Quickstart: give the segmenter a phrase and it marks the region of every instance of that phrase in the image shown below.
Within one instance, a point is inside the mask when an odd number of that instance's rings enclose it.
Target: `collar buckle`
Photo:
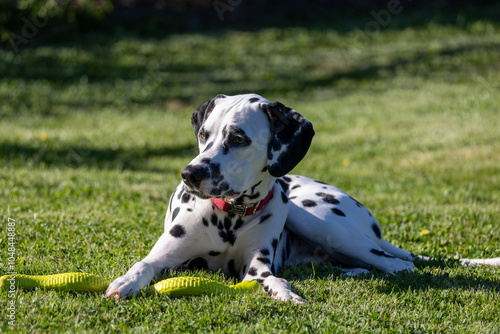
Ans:
[[[229,204],[227,211],[229,214],[233,214],[238,215],[241,217],[245,216],[247,211],[247,206],[243,205],[239,205]]]

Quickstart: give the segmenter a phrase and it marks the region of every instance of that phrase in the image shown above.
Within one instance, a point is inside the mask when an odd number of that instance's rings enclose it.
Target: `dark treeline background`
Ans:
[[[76,35],[95,32],[119,34],[126,33],[159,37],[171,33],[200,30],[239,29],[253,29],[265,26],[277,26],[281,27],[302,25],[333,28],[342,31],[348,31],[357,25],[356,19],[366,23],[367,18],[373,19],[372,11],[386,11],[392,8],[404,9],[405,19],[398,23],[398,19],[391,21],[391,26],[424,24],[432,20],[438,23],[456,23],[460,18],[475,19],[498,15],[500,5],[494,0],[439,0],[435,1],[413,0],[354,0],[350,1],[330,0],[128,0],[52,0],[45,1],[33,0],[2,0],[0,4],[0,39],[4,47],[9,47],[17,37],[21,38],[35,30],[41,30],[35,41],[30,41],[31,46],[49,43],[55,43],[74,38]]]

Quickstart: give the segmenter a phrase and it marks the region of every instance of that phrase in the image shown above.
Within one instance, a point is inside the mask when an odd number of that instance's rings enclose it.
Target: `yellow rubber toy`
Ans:
[[[155,291],[162,294],[165,293],[173,297],[176,297],[192,295],[213,294],[231,294],[231,295],[260,290],[260,284],[256,281],[244,281],[234,285],[225,285],[216,281],[204,278],[196,277],[177,277],[175,278],[165,279],[153,285]]]
[[[51,289],[59,291],[81,291],[100,292],[105,290],[110,283],[108,280],[100,276],[86,273],[60,273],[62,274],[46,275],[21,275],[23,274],[8,275],[0,277],[0,288],[8,291],[13,284],[17,287],[25,289],[31,289],[35,288],[46,289]]]
[[[27,289],[39,288],[42,289],[51,289],[59,291],[77,291],[104,292],[110,283],[110,281],[100,276],[86,273],[64,273],[60,274],[35,276],[37,275],[8,275],[0,277],[0,289],[9,290],[13,284],[18,288]],[[190,296],[206,294],[238,294],[261,290],[258,281],[244,281],[234,285],[225,285],[216,281],[204,278],[196,277],[177,277],[160,281],[149,288],[148,291],[154,291],[161,294],[167,294],[173,297]]]

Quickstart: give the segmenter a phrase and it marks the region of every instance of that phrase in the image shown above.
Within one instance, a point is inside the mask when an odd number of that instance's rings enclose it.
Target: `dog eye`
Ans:
[[[203,141],[205,141],[207,138],[208,137],[206,133],[202,132],[200,132],[199,135],[199,139]]]
[[[233,142],[237,144],[242,144],[246,142],[246,139],[244,137],[240,136],[236,136],[233,138]]]

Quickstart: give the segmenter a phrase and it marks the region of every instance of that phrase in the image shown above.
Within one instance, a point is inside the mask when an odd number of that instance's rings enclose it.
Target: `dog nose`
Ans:
[[[201,166],[197,166],[189,165],[185,167],[181,173],[182,178],[185,183],[190,186],[194,188],[199,188],[201,181],[209,177],[209,173],[208,169]]]

